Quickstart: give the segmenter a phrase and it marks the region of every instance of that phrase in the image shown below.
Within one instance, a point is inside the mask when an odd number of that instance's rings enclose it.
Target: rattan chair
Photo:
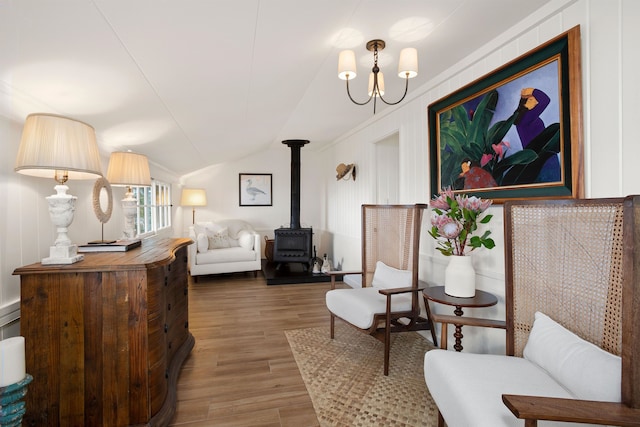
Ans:
[[[640,238],[640,196],[630,196],[625,199],[560,200],[550,201],[513,201],[505,203],[506,297],[506,356],[465,354],[441,350],[427,353],[425,357],[425,378],[431,394],[439,407],[439,425],[455,426],[467,424],[469,419],[479,419],[472,424],[493,426],[522,425],[515,417],[525,420],[525,427],[537,426],[537,420],[561,421],[607,425],[640,426],[640,254],[636,249],[636,240]],[[582,339],[614,355],[621,356],[621,378],[619,366],[615,371],[616,382],[609,384],[617,394],[617,383],[621,382],[621,403],[557,397],[530,392],[534,381],[518,384],[520,375],[509,376],[504,373],[513,359],[527,360],[528,353],[522,358],[524,349],[529,340],[536,311],[542,312]],[[588,393],[595,392],[597,368],[579,373],[579,381],[586,381]],[[438,315],[438,321],[482,326],[482,319],[448,319]],[[451,404],[451,395],[464,397],[459,404]],[[486,407],[492,407],[496,413],[477,415]],[[451,375],[437,379],[444,368]],[[468,402],[473,402],[475,415],[465,412],[471,412]],[[489,322],[487,326],[495,326],[495,322]]]
[[[430,329],[434,345],[436,340],[427,306],[422,310],[421,286],[418,278],[419,244],[423,213],[427,205],[418,204],[414,205],[362,205],[362,272],[347,272],[341,271],[331,273],[331,290],[327,292],[326,303],[331,315],[330,332],[332,339],[335,334],[335,319],[339,318],[360,330],[375,337],[384,343],[384,374],[388,376],[391,333],[424,330]],[[361,274],[361,288],[349,289],[336,289],[335,279],[336,275]],[[379,262],[385,263],[382,267]]]

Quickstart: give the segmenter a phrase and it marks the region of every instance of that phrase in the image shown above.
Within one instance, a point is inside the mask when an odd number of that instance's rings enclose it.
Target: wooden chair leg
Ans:
[[[384,347],[385,345],[384,354],[384,375],[388,377],[389,371],[390,347],[390,335],[388,332],[388,328],[386,332],[385,330],[385,340]]]
[[[387,295],[386,310],[385,328],[384,351],[384,375],[388,377],[389,369],[390,348],[391,326],[391,295]]]
[[[430,308],[429,303],[427,298],[423,293],[423,297],[425,308],[425,310],[427,315],[427,319],[429,323],[429,327],[431,334],[434,346],[438,346],[435,330],[435,325],[433,321],[432,320]]]
[[[335,317],[332,313],[330,316],[330,338],[333,339],[334,339],[335,329]]]

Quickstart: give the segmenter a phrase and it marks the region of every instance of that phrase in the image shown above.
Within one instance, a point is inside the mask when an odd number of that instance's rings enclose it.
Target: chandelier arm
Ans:
[[[347,93],[349,98],[354,104],[362,106],[363,105],[365,105],[369,103],[373,97],[374,91],[367,101],[363,102],[359,102],[353,99],[353,98],[350,93],[349,86],[349,79],[346,80],[346,85]]]
[[[378,95],[383,102],[388,105],[396,105],[400,103],[406,97],[408,90],[408,85],[409,79],[410,78],[406,77],[405,82],[406,82],[405,86],[405,90],[403,95],[402,96],[398,101],[394,102],[389,102],[385,100],[381,94]]]

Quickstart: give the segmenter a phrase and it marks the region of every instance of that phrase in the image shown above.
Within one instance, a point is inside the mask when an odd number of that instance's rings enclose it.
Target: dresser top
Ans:
[[[194,243],[190,238],[171,238],[154,236],[142,240],[142,246],[123,252],[93,252],[83,253],[84,259],[76,263],[67,265],[44,265],[39,262],[14,269],[13,275],[36,274],[48,274],[58,272],[62,273],[73,272],[97,272],[142,269],[146,269],[158,266],[170,264],[175,258],[175,252],[179,249]]]

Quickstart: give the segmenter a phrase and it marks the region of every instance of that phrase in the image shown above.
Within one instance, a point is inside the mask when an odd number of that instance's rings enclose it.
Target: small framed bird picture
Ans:
[[[239,206],[272,206],[272,174],[260,173],[239,173]]]

